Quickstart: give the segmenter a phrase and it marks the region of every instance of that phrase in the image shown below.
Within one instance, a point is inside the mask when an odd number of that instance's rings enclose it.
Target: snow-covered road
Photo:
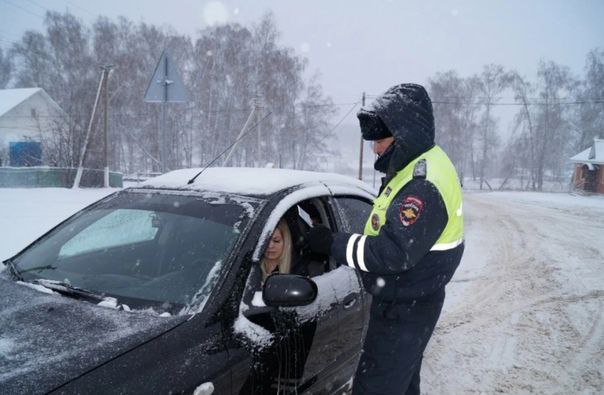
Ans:
[[[448,299],[443,314],[426,352],[422,377],[424,391],[429,394],[486,393],[604,393],[604,320],[602,316],[604,304],[604,199],[563,194],[511,193],[471,193],[465,195],[465,206],[467,237],[466,254],[448,290]]]

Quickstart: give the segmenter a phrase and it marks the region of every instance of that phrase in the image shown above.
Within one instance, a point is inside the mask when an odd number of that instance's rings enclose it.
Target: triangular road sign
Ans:
[[[158,102],[162,103],[175,102],[187,102],[187,93],[184,84],[175,64],[169,57],[168,51],[164,49],[158,62],[145,94],[144,102]]]

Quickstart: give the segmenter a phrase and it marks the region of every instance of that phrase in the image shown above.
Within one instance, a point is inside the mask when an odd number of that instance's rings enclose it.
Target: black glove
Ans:
[[[333,235],[331,230],[324,226],[320,225],[309,229],[306,235],[306,239],[311,251],[317,253],[324,255],[329,255],[333,241]]]

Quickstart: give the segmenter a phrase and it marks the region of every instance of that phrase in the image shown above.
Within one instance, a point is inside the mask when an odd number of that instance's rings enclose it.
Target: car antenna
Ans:
[[[213,164],[232,147],[239,141],[245,137],[248,133],[252,131],[263,121],[271,114],[270,110],[266,115],[255,124],[249,128],[250,129],[236,139],[226,148],[213,159],[198,173],[186,183],[189,185],[192,184],[199,175],[200,175],[208,168]]]

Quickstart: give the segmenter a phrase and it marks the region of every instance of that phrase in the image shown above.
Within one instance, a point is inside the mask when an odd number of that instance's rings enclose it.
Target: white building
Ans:
[[[14,149],[18,143],[38,143],[41,150],[43,146],[41,142],[51,137],[58,127],[66,121],[67,115],[51,97],[41,88],[26,88],[22,89],[0,89],[0,163],[5,166],[10,164],[11,158],[11,145]],[[13,150],[11,159],[15,160],[16,149]]]

